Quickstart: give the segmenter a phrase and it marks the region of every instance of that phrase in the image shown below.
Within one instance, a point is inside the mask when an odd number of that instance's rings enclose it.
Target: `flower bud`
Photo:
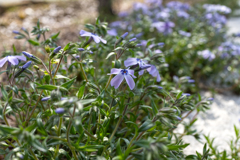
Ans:
[[[138,40],[136,39],[138,38],[133,38],[128,41],[130,42]]]
[[[54,101],[60,101],[61,99],[62,94],[61,93],[59,90],[55,90],[51,91],[51,95],[50,93],[51,97],[51,100]]]
[[[78,48],[78,51],[84,51],[86,49],[82,48]]]
[[[37,70],[39,70],[39,67],[36,65],[32,66]]]
[[[54,111],[58,114],[63,114],[65,111],[65,109],[63,108],[58,108]]]
[[[125,38],[128,34],[128,32],[125,32],[121,37],[122,39],[126,39]]]
[[[20,32],[15,30],[13,30],[12,33],[16,34],[20,34]]]
[[[32,62],[30,61],[29,61],[23,65],[22,68],[22,69],[26,69],[30,66]]]
[[[35,56],[34,56],[31,54],[25,51],[22,51],[23,54],[31,60],[38,64],[42,64],[42,61],[38,58]]]
[[[46,45],[45,47],[45,51],[48,53],[52,52],[51,51],[49,45]]]
[[[53,52],[54,53],[58,53],[60,51],[61,47],[62,46],[59,46],[55,48]]]
[[[40,100],[42,101],[47,101],[52,97],[49,96],[47,97],[45,97]]]

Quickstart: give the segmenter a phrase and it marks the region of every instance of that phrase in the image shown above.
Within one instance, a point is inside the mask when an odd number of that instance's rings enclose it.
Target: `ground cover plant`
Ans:
[[[22,51],[15,50],[14,44],[11,51],[5,51],[0,62],[0,67],[5,68],[0,73],[7,77],[7,82],[1,82],[1,118],[4,124],[0,126],[0,153],[6,159],[126,159],[208,159],[225,156],[225,158],[237,155],[224,152],[213,152],[214,148],[208,139],[210,149],[205,145],[202,152],[195,155],[187,155],[182,152],[188,145],[181,140],[184,135],[191,135],[199,140],[200,134],[191,127],[196,121],[196,117],[199,112],[205,112],[213,99],[209,97],[202,97],[196,91],[202,76],[215,75],[220,72],[221,68],[232,65],[232,59],[226,57],[233,56],[233,50],[238,54],[237,49],[233,47],[225,52],[225,47],[227,48],[224,16],[218,13],[226,14],[230,12],[229,8],[222,6],[209,5],[193,8],[186,4],[172,1],[163,7],[159,1],[150,1],[150,5],[136,3],[132,15],[120,14],[127,19],[109,24],[98,19],[95,24],[86,24],[84,28],[79,31],[79,41],[59,45],[57,40],[61,38],[59,33],[53,33],[50,37],[45,34],[51,30],[43,27],[39,23],[30,31],[24,28],[13,32],[17,39],[22,39],[26,41]],[[184,133],[179,133],[174,132],[179,124],[184,124]],[[216,50],[219,45],[223,47],[220,55],[206,49]],[[196,109],[197,114],[187,121],[183,121]],[[14,116],[16,120],[15,126],[9,123],[10,116]],[[224,53],[228,54],[223,60],[222,56]],[[219,61],[223,62],[217,67]]]

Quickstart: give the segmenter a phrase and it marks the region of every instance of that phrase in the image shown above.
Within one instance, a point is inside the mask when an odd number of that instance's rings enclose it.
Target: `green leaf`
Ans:
[[[42,85],[35,88],[40,89],[47,90],[51,91],[58,88],[56,87],[58,86],[50,85]]]
[[[44,135],[47,136],[48,135],[46,131],[41,118],[37,118],[36,122],[38,127],[38,131]]]
[[[50,37],[53,39],[55,39],[59,36],[60,32],[58,32],[58,33],[53,35],[53,36]]]
[[[57,75],[53,78],[56,79],[69,79],[67,80],[71,79],[67,77],[62,75]]]
[[[140,132],[146,131],[151,128],[155,126],[154,125],[151,120],[147,119],[149,120],[147,120],[140,126],[139,131]]]
[[[179,99],[182,95],[182,91],[178,93],[176,99]]]
[[[8,95],[6,91],[3,86],[2,84],[1,89],[1,91],[4,99],[7,101],[8,99]]]
[[[120,139],[118,139],[116,147],[117,155],[122,155],[123,151],[122,153],[120,142]]]
[[[78,91],[76,96],[80,99],[81,98],[83,97],[85,88],[85,85],[82,85],[79,89],[79,91]]]
[[[145,140],[141,139],[143,140],[139,140],[133,144],[136,144],[134,145],[145,148],[149,148],[150,144],[151,143],[147,140]]]
[[[42,85],[35,88],[40,89],[47,90],[51,91],[59,88],[61,90],[62,91],[66,91],[67,92],[69,91],[65,88],[60,86],[60,88],[59,86],[49,85]]]
[[[63,50],[66,51],[69,49],[70,43],[68,43],[64,48]]]
[[[158,110],[156,105],[154,101],[155,100],[151,100],[151,105],[154,116],[155,115],[158,113]]]
[[[78,101],[83,105],[91,103],[95,101],[97,99],[86,99]]]
[[[41,44],[39,42],[29,39],[28,42],[33,45],[35,46],[39,46]]]
[[[179,145],[171,144],[166,146],[169,148],[167,149],[172,150],[177,150],[181,148],[183,149],[187,147],[189,144]]]
[[[7,70],[3,70],[5,71],[1,71],[0,74],[1,75],[3,73],[9,71]]]
[[[19,129],[17,128],[11,127],[4,125],[0,125],[0,132],[7,134],[11,134],[15,131]]]
[[[116,54],[115,52],[111,52],[107,55],[106,59],[107,59],[113,55],[117,55]]]
[[[43,152],[47,152],[47,149],[36,139],[34,139],[32,143],[32,146],[36,148],[38,150]]]
[[[67,82],[61,85],[61,87],[63,87],[67,89],[69,89],[72,85],[74,82],[76,78],[76,77]]]

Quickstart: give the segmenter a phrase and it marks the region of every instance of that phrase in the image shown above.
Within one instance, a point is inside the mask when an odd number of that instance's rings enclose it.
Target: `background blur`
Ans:
[[[0,0],[0,53],[4,50],[9,49],[11,44],[15,43],[16,48],[20,50],[21,42],[14,39],[14,35],[12,33],[13,30],[19,30],[23,27],[29,29],[36,24],[39,18],[42,26],[47,27],[53,32],[57,32],[61,31],[60,35],[61,39],[60,44],[65,44],[65,42],[77,40],[79,35],[79,30],[84,28],[83,24],[94,22],[95,18],[101,13],[101,20],[113,21],[116,17],[117,14],[121,11],[126,11],[130,9],[134,2],[144,2],[144,0]],[[223,4],[229,7],[234,10],[239,9],[238,0],[180,0],[183,2],[187,2],[193,5],[198,4],[208,3]],[[169,1],[171,0],[163,0],[163,4]]]

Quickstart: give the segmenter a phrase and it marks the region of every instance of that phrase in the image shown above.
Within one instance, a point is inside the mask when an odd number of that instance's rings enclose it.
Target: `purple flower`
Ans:
[[[86,49],[82,48],[78,48],[78,51],[84,51]]]
[[[126,32],[120,37],[124,39],[128,34],[128,32]]]
[[[133,38],[128,41],[130,42],[138,40],[136,39],[138,38]]]
[[[148,8],[147,5],[146,5],[142,3],[134,3],[133,7],[135,11],[141,11],[145,14],[149,13],[148,12]]]
[[[211,101],[215,100],[213,99],[215,98],[209,98],[206,100]]]
[[[150,65],[152,66],[146,70],[150,73],[148,74],[150,74],[154,77],[158,78],[157,79],[157,82],[160,82],[161,80],[161,78],[159,72],[155,66],[154,65]]]
[[[97,35],[83,30],[82,31],[81,29],[80,34],[82,37],[87,36],[88,37],[92,37],[95,42],[98,43],[101,41],[101,42],[105,44],[108,42]]]
[[[183,93],[182,96],[190,96],[192,94],[187,93]]]
[[[15,30],[13,30],[12,33],[16,34],[20,34],[20,32]]]
[[[32,61],[29,61],[23,65],[22,68],[22,69],[26,69],[27,68],[31,65]]]
[[[19,60],[26,61],[26,57],[22,55],[20,56],[8,56],[0,60],[0,67],[4,67],[3,66],[7,61],[13,65],[18,65],[19,61]]]
[[[125,17],[129,15],[129,13],[125,11],[123,11],[119,13],[118,16],[121,17]]]
[[[115,29],[111,29],[107,31],[108,34],[112,36],[117,36],[117,30]]]
[[[183,36],[190,37],[191,35],[191,33],[180,30],[178,33]]]
[[[135,86],[135,83],[133,79],[133,78],[137,78],[134,75],[134,70],[126,69],[120,69],[115,68],[111,69],[111,71],[110,75],[113,74],[117,74],[111,81],[111,86],[114,86],[116,90],[119,87],[125,77],[126,82],[132,91]]]
[[[194,83],[195,81],[196,80],[190,79],[189,78],[188,83]]]
[[[158,32],[166,34],[168,34],[172,33],[172,28],[176,25],[172,22],[168,21],[169,22],[156,22],[152,23],[152,27],[155,27],[158,31]]]
[[[205,8],[207,12],[219,12],[224,14],[228,14],[231,13],[231,9],[226,6],[217,4],[218,5],[214,4],[205,4],[204,3],[203,8]]]
[[[47,97],[45,97],[40,100],[42,101],[47,101],[52,97],[49,96]]]
[[[215,59],[215,53],[214,55],[211,51],[207,50],[202,50],[204,51],[198,52],[198,55],[202,56],[204,59],[209,59],[210,61],[214,59]]]
[[[58,114],[63,114],[65,111],[65,109],[63,108],[58,108],[54,111]]]
[[[188,13],[184,11],[177,11],[177,16],[183,18],[188,19],[190,17]]]
[[[54,53],[58,53],[60,51],[61,47],[62,46],[59,46],[55,48],[53,52]]]
[[[124,61],[124,65],[127,67],[133,66],[138,64],[141,69],[143,69],[143,70],[139,71],[139,75],[142,75],[144,72],[144,69],[146,69],[151,67],[151,65],[147,64],[146,65],[147,61],[137,58],[128,58],[128,59]]]
[[[36,58],[36,57],[29,53],[25,51],[22,51],[22,52],[26,57],[31,58]]]

